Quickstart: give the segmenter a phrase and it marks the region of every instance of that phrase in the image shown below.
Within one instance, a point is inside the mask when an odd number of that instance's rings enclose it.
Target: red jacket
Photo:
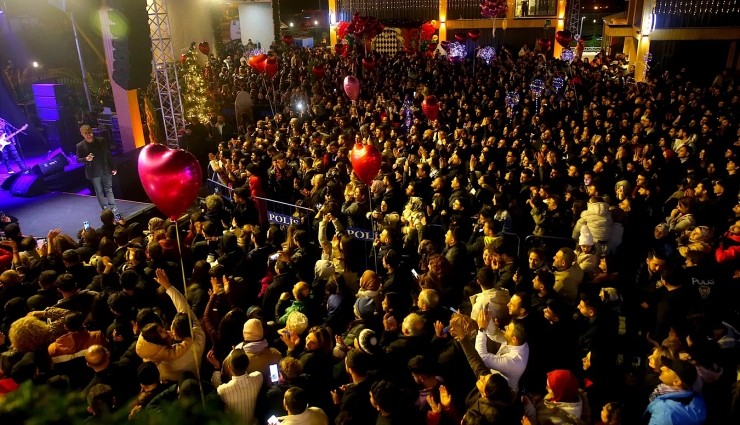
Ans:
[[[735,235],[729,232],[726,232],[723,237],[722,241],[716,250],[715,255],[717,263],[720,264],[733,261],[737,261],[740,257],[740,235]]]

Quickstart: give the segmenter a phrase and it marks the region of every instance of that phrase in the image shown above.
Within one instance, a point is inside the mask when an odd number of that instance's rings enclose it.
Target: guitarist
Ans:
[[[28,170],[27,168],[21,159],[15,146],[12,140],[15,135],[28,128],[27,123],[18,130],[18,131],[8,134],[4,127],[0,126],[0,159],[7,170],[7,174],[13,174],[15,173],[10,166],[11,162],[17,163],[21,173]]]

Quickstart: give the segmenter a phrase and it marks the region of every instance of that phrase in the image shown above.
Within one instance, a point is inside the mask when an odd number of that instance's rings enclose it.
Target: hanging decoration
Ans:
[[[491,65],[491,63],[495,57],[496,52],[494,48],[490,46],[485,46],[487,47],[480,48],[477,53],[477,57],[483,60],[487,65]]]
[[[564,49],[561,53],[561,59],[569,64],[574,60],[575,56],[574,52],[570,49]]]
[[[360,16],[359,12],[356,12],[346,28],[348,36],[351,35],[358,46],[371,41],[384,30],[384,25],[374,17],[368,16]]]
[[[515,111],[516,106],[519,104],[520,98],[518,92],[508,92],[505,98],[505,102],[510,111],[508,113],[510,120],[512,119]]]
[[[536,103],[536,110],[539,111],[539,101],[542,95],[545,88],[544,80],[538,79],[534,79],[530,84],[530,91],[534,94]]]
[[[481,17],[492,19],[492,36],[495,37],[496,23],[496,19],[503,19],[504,31],[506,24],[506,16],[508,12],[508,5],[506,0],[483,0],[480,4]]]
[[[376,64],[374,58],[370,57],[366,58],[362,58],[362,65],[364,69],[370,70],[374,69]]]
[[[649,70],[651,61],[652,61],[653,57],[652,53],[648,51],[643,57],[644,67],[642,73],[642,78],[643,82],[646,78]]]

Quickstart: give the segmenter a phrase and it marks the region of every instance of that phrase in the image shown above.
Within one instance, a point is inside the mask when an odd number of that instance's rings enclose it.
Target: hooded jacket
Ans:
[[[707,415],[706,405],[704,400],[701,395],[690,391],[680,391],[662,394],[656,397],[648,406],[646,412],[650,414],[650,418],[649,425],[699,425],[705,422]]]
[[[594,242],[608,242],[611,236],[613,223],[608,203],[603,202],[588,202],[586,210],[582,212],[580,217],[575,226],[572,235],[573,239],[579,239],[582,224],[586,225],[593,236]]]

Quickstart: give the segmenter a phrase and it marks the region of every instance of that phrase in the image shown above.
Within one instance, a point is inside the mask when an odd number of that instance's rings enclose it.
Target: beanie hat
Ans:
[[[303,335],[308,328],[308,319],[306,315],[298,311],[294,311],[289,314],[286,324],[286,328],[292,333],[296,333],[298,335]]]
[[[356,300],[354,305],[354,309],[355,309],[359,318],[363,319],[367,319],[372,317],[376,311],[376,307],[374,299],[366,297],[361,297]]]
[[[587,225],[585,225],[585,224],[581,226],[581,230],[579,240],[579,245],[584,246],[590,246],[594,245],[594,243],[593,238],[589,229]]]
[[[244,341],[249,342],[254,342],[259,341],[263,339],[263,327],[261,321],[258,319],[250,319],[246,321],[243,327],[243,335]]]
[[[369,354],[374,354],[378,346],[378,340],[376,334],[373,330],[369,329],[365,329],[360,332],[358,340],[359,345],[362,350]]]
[[[315,269],[314,267],[315,274],[316,279],[327,279],[331,277],[335,273],[335,269],[333,263],[328,260],[318,260],[315,264]]]

